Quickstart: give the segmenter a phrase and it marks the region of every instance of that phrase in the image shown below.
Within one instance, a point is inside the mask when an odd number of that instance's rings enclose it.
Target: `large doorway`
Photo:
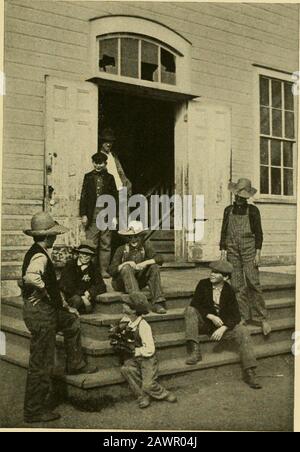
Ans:
[[[160,187],[160,194],[173,191],[174,185],[174,103],[155,99],[135,96],[127,93],[110,91],[100,88],[99,97],[99,131],[106,127],[113,128],[117,137],[113,150],[118,156],[126,174],[133,186],[133,193],[140,193],[146,195],[155,187]]]

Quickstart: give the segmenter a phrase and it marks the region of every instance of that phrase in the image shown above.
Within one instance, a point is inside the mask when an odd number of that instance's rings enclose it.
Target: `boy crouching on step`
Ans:
[[[123,310],[125,316],[121,319],[121,323],[128,322],[128,328],[135,332],[135,345],[132,356],[125,361],[121,369],[122,374],[129,384],[131,389],[138,399],[139,408],[147,408],[150,404],[151,397],[158,400],[164,400],[168,402],[173,403],[177,401],[176,396],[167,390],[157,382],[158,372],[158,362],[155,350],[155,346],[151,328],[147,321],[142,317],[149,312],[149,305],[146,296],[140,292],[133,292],[128,296],[128,301],[124,301]]]

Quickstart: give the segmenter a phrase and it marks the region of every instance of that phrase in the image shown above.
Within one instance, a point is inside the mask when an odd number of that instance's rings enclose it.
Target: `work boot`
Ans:
[[[24,421],[27,423],[42,423],[49,422],[57,420],[61,418],[61,415],[55,412],[46,412],[38,415],[30,416],[24,416]]]
[[[170,391],[165,399],[162,399],[170,403],[175,403],[177,402],[177,398],[176,395],[171,392]]]
[[[262,324],[262,329],[264,336],[268,336],[271,332],[272,330],[270,325],[267,321],[263,321]]]
[[[143,409],[148,407],[149,405],[150,407],[150,400],[149,396],[146,395],[139,397],[138,401],[139,407],[139,408]]]
[[[187,346],[189,355],[186,361],[186,364],[189,365],[194,365],[201,361],[202,361],[202,357],[199,344],[197,342],[193,341],[188,341]]]
[[[244,381],[253,389],[262,389],[262,386],[257,382],[256,377],[257,379],[255,369],[251,368],[244,371]]]
[[[155,303],[152,308],[152,310],[154,313],[161,314],[166,314],[167,312],[167,310],[165,308],[163,303]]]

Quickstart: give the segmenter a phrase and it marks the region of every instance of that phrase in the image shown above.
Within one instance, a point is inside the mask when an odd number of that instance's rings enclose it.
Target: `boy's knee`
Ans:
[[[123,266],[120,272],[121,276],[128,275],[126,274],[133,273],[133,271],[132,267],[128,264],[127,264]]]
[[[151,264],[149,267],[149,271],[153,273],[158,273],[160,270],[159,265],[155,263],[156,264]]]

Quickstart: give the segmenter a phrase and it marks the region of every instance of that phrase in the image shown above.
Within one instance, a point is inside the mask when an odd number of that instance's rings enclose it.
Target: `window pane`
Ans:
[[[284,195],[289,196],[293,196],[293,170],[289,169],[284,169]]]
[[[141,70],[141,78],[144,80],[154,81],[158,81],[158,46],[142,40],[142,47]]]
[[[285,109],[288,110],[294,110],[294,100],[292,90],[292,83],[289,83],[285,82],[284,85],[285,106]]]
[[[271,81],[272,85],[272,106],[276,108],[281,108],[282,106],[282,95],[281,91],[282,83],[281,81],[273,80]]]
[[[293,144],[289,142],[284,142],[283,145],[283,166],[293,168]]]
[[[270,135],[269,113],[269,108],[265,107],[261,107],[260,110],[260,119],[261,133],[266,135]]]
[[[277,195],[281,195],[281,169],[279,168],[271,168],[271,194]]]
[[[281,166],[281,141],[277,140],[271,140],[271,165],[277,166]]]
[[[268,145],[268,140],[264,138],[261,138],[260,143],[260,160],[261,164],[269,165]]]
[[[279,110],[272,109],[272,135],[275,136],[281,137],[282,135],[282,112],[283,111]]]
[[[294,138],[294,114],[295,113],[286,111],[285,114],[285,137],[288,138]]]
[[[268,194],[269,192],[269,171],[268,167],[262,166],[261,165],[260,172],[260,192],[263,194]]]
[[[138,78],[138,40],[129,38],[121,38],[121,75],[125,76],[130,77]]]
[[[260,78],[260,105],[269,105],[269,81],[267,78],[261,77]]]
[[[116,37],[112,39],[99,40],[99,67],[101,72],[105,72],[113,74],[118,74],[118,41]]]
[[[173,54],[162,48],[161,49],[161,82],[173,85],[177,84],[176,83],[176,58]]]

